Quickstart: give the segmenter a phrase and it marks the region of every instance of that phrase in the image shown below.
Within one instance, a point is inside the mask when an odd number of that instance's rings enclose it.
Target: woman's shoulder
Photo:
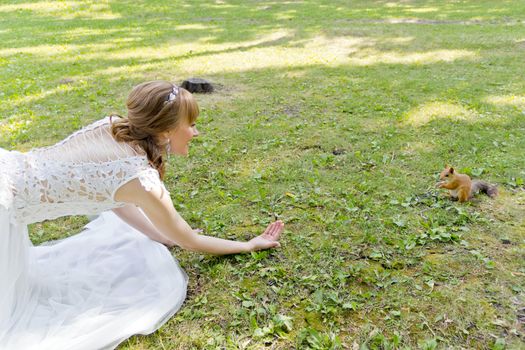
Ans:
[[[147,169],[143,169],[130,179],[121,184],[115,191],[113,195],[114,200],[124,202],[140,202],[139,198],[145,198],[151,195],[157,196],[160,194],[167,194],[169,197],[169,192],[166,188],[164,183],[161,179],[157,170],[150,167]]]

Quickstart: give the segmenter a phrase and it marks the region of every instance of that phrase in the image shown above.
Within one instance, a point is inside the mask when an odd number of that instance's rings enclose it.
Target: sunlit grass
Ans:
[[[172,251],[189,275],[189,296],[180,312],[152,335],[133,337],[119,347],[123,349],[355,349],[449,348],[482,349],[521,348],[524,332],[519,313],[525,303],[523,222],[525,150],[525,81],[522,75],[525,6],[517,2],[488,0],[453,2],[425,1],[220,1],[162,2],[152,1],[4,1],[0,6],[0,102],[0,147],[22,151],[54,143],[90,122],[114,112],[124,114],[126,95],[133,85],[146,80],[165,79],[178,83],[193,75],[211,80],[217,88],[213,94],[195,94],[202,111],[197,123],[202,134],[191,144],[190,157],[170,159],[166,181],[176,208],[190,224],[218,237],[248,239],[277,217],[288,225],[279,251],[217,258],[176,249]],[[454,203],[435,188],[438,173],[447,162],[473,177],[498,184],[501,195],[493,201],[480,194],[469,204]],[[31,226],[31,237],[36,244],[78,232],[86,218],[55,220]],[[281,323],[290,317],[291,329]]]
[[[418,106],[406,114],[406,122],[414,126],[420,126],[428,123],[434,120],[442,119],[471,121],[476,118],[476,114],[462,106],[461,105],[443,102],[431,102],[420,106]]]
[[[451,62],[461,59],[475,59],[477,54],[466,50],[442,50],[414,53],[392,52],[381,52],[366,48],[373,45],[374,41],[361,38],[336,38],[316,37],[314,38],[290,43],[288,47],[277,46],[273,47],[253,48],[240,52],[215,53],[211,52],[207,55],[196,57],[191,57],[180,61],[180,67],[186,70],[195,70],[201,74],[208,73],[217,74],[221,72],[236,72],[253,69],[276,68],[282,68],[313,65],[334,66],[341,65],[364,66],[378,64],[429,64],[439,62]]]
[[[422,8],[410,8],[405,10],[406,12],[419,13],[428,13],[435,12],[439,11],[439,9],[435,7],[426,7]]]
[[[39,2],[28,3],[8,4],[0,5],[0,12],[13,12],[23,10],[28,10],[36,12],[60,12],[65,10],[69,10],[76,6],[80,5],[83,2],[79,1],[37,1]]]
[[[0,135],[2,135],[4,139],[5,137],[6,139],[6,135],[17,134],[21,132],[24,132],[27,128],[32,122],[29,120],[20,120],[17,118],[12,118],[11,121],[5,121],[5,120],[0,123]]]
[[[21,11],[27,11],[36,15],[52,15],[58,18],[66,19],[81,18],[106,19],[115,19],[120,18],[120,16],[111,12],[108,0],[98,1],[94,1],[39,1],[24,3],[0,5],[0,13],[7,13]]]
[[[65,92],[74,90],[78,89],[78,85],[82,85],[82,81],[77,81],[77,85],[75,86],[65,84],[61,84],[54,88],[40,92],[36,92],[30,95],[19,95],[16,97],[9,100],[9,103],[13,106],[19,106],[25,104],[34,102],[45,99],[47,97],[55,95],[59,95]]]
[[[504,106],[512,106],[521,108],[525,108],[525,96],[521,95],[507,95],[505,96],[490,96],[486,98],[486,102],[497,105]]]

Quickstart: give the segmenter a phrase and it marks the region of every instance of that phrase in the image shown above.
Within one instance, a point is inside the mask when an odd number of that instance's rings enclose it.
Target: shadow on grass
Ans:
[[[493,314],[510,315],[510,308],[490,304],[494,299],[505,300],[510,278],[499,295],[485,290],[484,282],[495,277],[461,244],[427,242],[409,250],[405,241],[438,224],[470,229],[465,235],[482,250],[485,236],[477,234],[478,225],[490,231],[491,223],[473,221],[491,209],[450,204],[430,194],[436,173],[447,160],[482,172],[483,177],[501,184],[524,168],[522,133],[525,125],[520,103],[507,105],[493,96],[522,96],[524,87],[515,59],[520,55],[504,48],[521,34],[514,28],[475,28],[457,32],[440,25],[473,23],[522,13],[522,8],[511,10],[510,2],[456,4],[433,1],[424,3],[356,2],[351,8],[346,1],[325,3],[260,1],[218,4],[204,3],[187,8],[180,4],[120,2],[111,4],[115,19],[56,18],[59,14],[5,11],[10,17],[0,29],[4,45],[0,69],[7,82],[0,112],[13,129],[3,135],[0,146],[24,147],[23,142],[51,142],[121,106],[132,85],[146,78],[178,79],[193,69],[187,62],[223,58],[246,53],[245,59],[260,58],[261,66],[232,64],[233,70],[207,69],[209,78],[226,86],[215,94],[197,96],[203,108],[201,140],[195,142],[192,161],[171,164],[176,170],[168,180],[183,215],[195,224],[205,225],[216,235],[226,235],[229,226],[242,238],[279,216],[287,220],[291,234],[284,238],[285,249],[270,257],[212,258],[195,262],[203,266],[191,267],[195,259],[188,253],[181,260],[195,276],[202,271],[220,276],[235,263],[241,276],[220,281],[255,298],[261,290],[281,312],[296,315],[297,327],[330,328],[319,321],[325,316],[348,331],[348,339],[367,341],[375,326],[391,331],[395,327],[406,330],[406,343],[415,344],[420,336],[431,336],[436,329],[453,344],[475,347],[491,339]],[[474,308],[453,304],[454,324],[442,322],[442,310],[435,307],[457,299],[455,286],[464,287],[464,277],[479,280],[472,291],[462,294],[467,302],[482,300],[488,316]],[[220,306],[220,313],[207,315],[199,324],[235,319],[241,332],[252,335],[246,309]],[[338,62],[294,61],[288,67],[277,63],[295,49],[304,49],[313,55],[341,57]],[[194,283],[189,303],[215,287],[212,277],[202,288]],[[453,56],[448,62],[445,53],[456,50],[474,52],[473,56]],[[389,23],[392,17],[416,17],[420,22]],[[417,207],[421,195],[428,195],[432,209]],[[75,82],[57,88],[57,80],[70,76]],[[65,54],[48,56],[47,49],[59,50],[66,45]],[[273,56],[265,56],[265,49],[284,49]],[[172,51],[157,51],[159,45],[174,46]],[[283,291],[265,293],[270,284]],[[253,279],[253,287],[241,280],[246,276]],[[280,339],[287,347],[292,340]],[[462,308],[474,311],[461,315]],[[428,253],[429,246],[440,254]],[[204,304],[195,307],[209,311]]]
[[[56,94],[64,92],[55,84],[64,77],[87,81],[91,85],[125,74],[127,78],[143,78],[145,72],[163,71],[176,77],[178,64],[201,58],[218,61],[231,59],[229,55],[261,48],[286,48],[303,47],[323,33],[327,40],[345,39],[347,24],[334,25],[339,20],[354,16],[361,17],[376,10],[384,19],[394,14],[404,14],[408,9],[417,7],[409,5],[395,6],[386,1],[356,3],[350,9],[345,2],[332,2],[324,4],[271,2],[214,4],[208,3],[195,4],[191,6],[163,5],[153,2],[140,5],[129,2],[114,4],[107,10],[118,14],[115,19],[78,18],[60,19],[60,10],[47,12],[38,3],[28,3],[5,5],[0,11],[10,15],[5,23],[8,29],[2,31],[4,79],[11,82],[3,92],[3,97],[14,102],[0,109],[1,114],[8,114],[13,105],[23,111]],[[380,62],[406,64],[434,59],[438,62],[443,59],[459,60],[470,52],[448,52],[453,56],[439,58],[440,53],[423,45],[427,38],[418,36],[419,29],[390,25],[395,37],[392,44],[384,35],[383,24],[362,28],[370,33],[362,40],[352,43],[336,41],[334,45],[342,46],[357,65],[373,65]],[[442,17],[468,13],[487,13],[487,7],[494,6],[498,9],[506,9],[505,4],[492,5],[482,4],[459,8],[447,3],[438,8]],[[71,86],[70,91],[80,97],[89,93],[90,86]],[[200,49],[196,40],[205,37],[207,45],[216,44],[214,49]],[[155,58],[144,54],[159,47],[164,48],[154,54]],[[283,34],[273,39],[263,39],[279,31]],[[189,44],[181,51],[169,46]],[[81,5],[74,5],[67,13],[74,14],[76,6],[85,11]],[[45,82],[40,79],[42,70],[47,72]],[[405,50],[401,54],[391,49],[400,47]],[[407,51],[406,42],[410,42],[412,55]],[[325,48],[321,45],[310,49],[321,51]],[[440,47],[446,56],[447,44]],[[438,2],[431,2],[430,6],[437,6]],[[35,97],[34,90],[41,90]],[[40,46],[43,41],[49,45]],[[58,104],[62,96],[57,96]]]

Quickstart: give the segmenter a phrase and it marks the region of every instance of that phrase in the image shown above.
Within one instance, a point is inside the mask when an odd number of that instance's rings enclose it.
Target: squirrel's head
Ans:
[[[454,168],[448,165],[446,165],[444,170],[440,173],[440,177],[439,175],[440,180],[446,180],[452,176],[455,172]]]

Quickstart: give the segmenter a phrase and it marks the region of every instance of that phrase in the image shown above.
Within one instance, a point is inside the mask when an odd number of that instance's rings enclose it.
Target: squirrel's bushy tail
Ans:
[[[498,192],[498,190],[496,186],[483,181],[473,181],[471,190],[472,194],[474,194],[478,192],[486,193],[489,197],[493,198],[497,196]]]

